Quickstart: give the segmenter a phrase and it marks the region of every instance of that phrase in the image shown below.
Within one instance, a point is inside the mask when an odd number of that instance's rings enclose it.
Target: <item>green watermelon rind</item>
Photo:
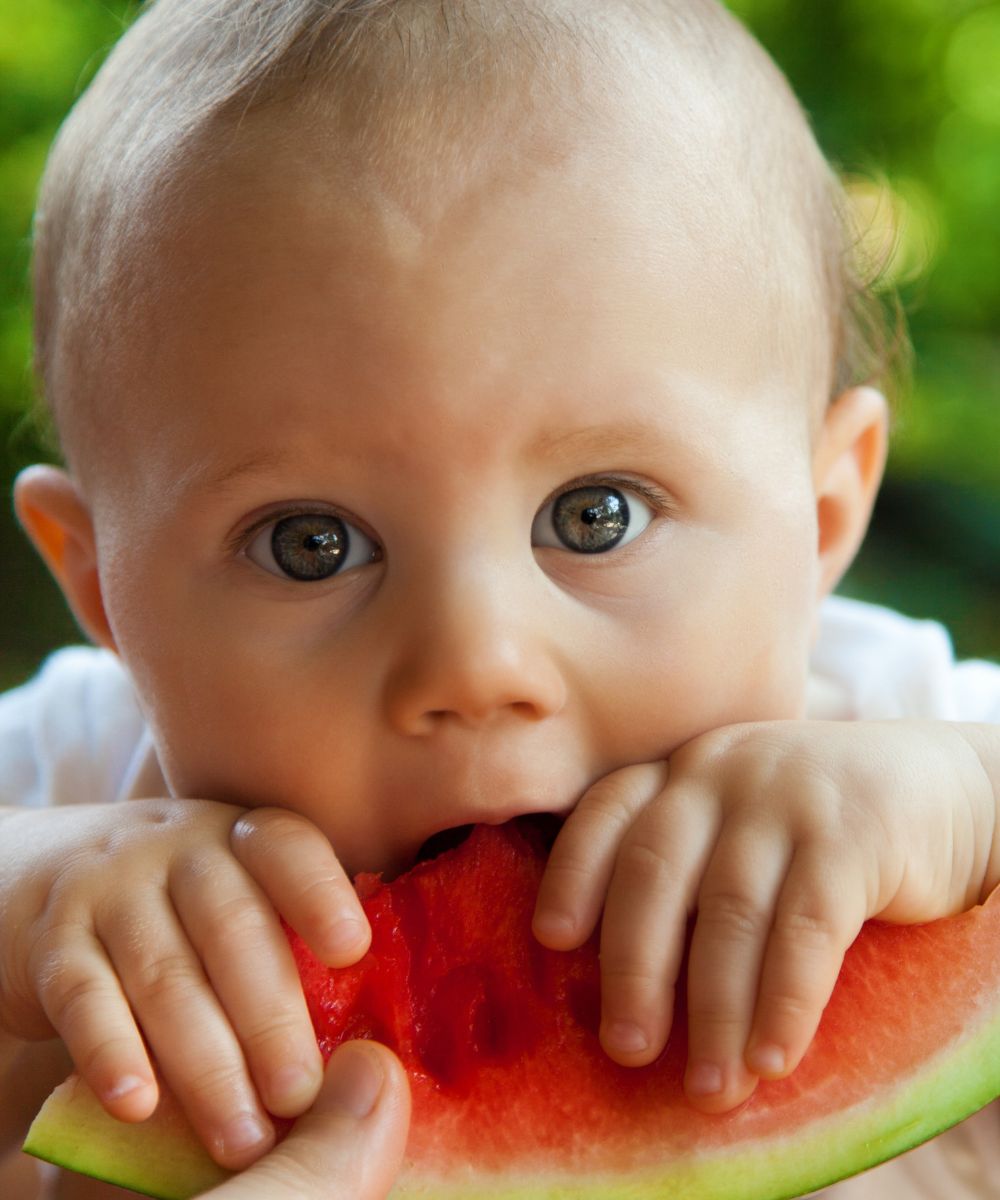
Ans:
[[[632,1174],[588,1175],[527,1174],[484,1183],[474,1172],[439,1179],[406,1175],[391,1195],[409,1200],[651,1200],[654,1196],[678,1200],[787,1200],[810,1193],[881,1164],[925,1142],[966,1119],[1000,1096],[1000,1011],[992,1011],[980,1027],[918,1068],[888,1100],[885,1091],[782,1137],[749,1140],[711,1149],[704,1157],[668,1163]]]
[[[192,1128],[171,1098],[166,1102],[167,1117],[159,1109],[149,1120],[137,1123],[121,1123],[107,1113],[86,1083],[74,1073],[49,1095],[32,1124],[22,1148],[26,1153],[55,1165],[163,1200],[188,1200],[230,1177],[230,1173],[217,1165],[197,1139]]]
[[[674,1200],[786,1200],[818,1189],[883,1162],[926,1141],[979,1110],[1000,1095],[1000,1010],[991,1009],[976,1030],[968,1031],[904,1079],[891,1097],[882,1088],[877,1095],[783,1136],[750,1139],[691,1158],[631,1173],[573,1175],[540,1167],[537,1173],[497,1176],[451,1167],[446,1178],[406,1168],[391,1196],[416,1200],[642,1200],[665,1195]],[[107,1115],[82,1081],[73,1076],[49,1097],[32,1126],[23,1149],[41,1159],[164,1200],[189,1200],[227,1177],[197,1142],[180,1115],[127,1127]]]

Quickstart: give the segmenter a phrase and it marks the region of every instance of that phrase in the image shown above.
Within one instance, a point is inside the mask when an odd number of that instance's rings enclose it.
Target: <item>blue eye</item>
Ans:
[[[533,545],[566,549],[583,554],[603,553],[626,544],[643,532],[655,515],[648,503],[635,491],[600,483],[571,488],[561,493],[543,507],[536,516],[532,528]]]
[[[305,512],[282,517],[262,527],[246,547],[246,554],[249,559],[272,574],[300,582],[312,582],[324,580],[349,569],[379,560],[382,549],[357,527],[332,514],[320,512]]]

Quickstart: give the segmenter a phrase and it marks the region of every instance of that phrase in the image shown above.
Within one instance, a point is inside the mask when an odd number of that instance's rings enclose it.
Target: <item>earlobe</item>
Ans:
[[[113,650],[115,646],[104,606],[99,577],[96,542],[91,514],[77,485],[65,471],[49,465],[37,465],[24,469],[15,480],[14,505],[20,522],[58,583],[79,624],[95,643]]]
[[[813,456],[813,475],[817,512],[821,596],[832,591],[852,561],[865,535],[884,469],[887,452],[889,419],[887,402],[881,392],[871,387],[857,387],[844,392],[833,401],[825,415]]]

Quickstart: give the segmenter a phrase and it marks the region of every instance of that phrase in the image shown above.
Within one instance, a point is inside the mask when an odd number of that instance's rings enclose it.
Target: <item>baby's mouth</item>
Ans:
[[[416,862],[424,862],[435,858],[445,851],[456,847],[466,840],[474,827],[470,823],[438,831],[429,837],[420,848],[416,857]]]
[[[416,862],[428,861],[435,858],[445,851],[455,848],[467,839],[473,828],[470,823],[441,830],[433,834],[423,843],[416,857]],[[524,828],[529,828],[549,851],[565,817],[556,814],[545,812],[536,812],[522,815],[511,819]]]

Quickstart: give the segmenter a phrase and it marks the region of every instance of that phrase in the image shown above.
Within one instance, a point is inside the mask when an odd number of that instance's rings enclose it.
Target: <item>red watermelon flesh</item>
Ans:
[[[291,938],[321,1050],[327,1055],[344,1039],[374,1036],[401,1056],[411,1081],[414,1116],[404,1171],[394,1195],[438,1197],[644,1197],[770,1200],[804,1193],[900,1152],[964,1117],[1000,1093],[1000,901],[927,926],[901,928],[870,921],[852,948],[814,1043],[791,1079],[762,1083],[746,1105],[724,1116],[706,1116],[690,1108],[680,1089],[686,1052],[682,1012],[663,1056],[648,1068],[628,1069],[612,1063],[598,1045],[599,975],[595,941],[570,954],[547,951],[531,936],[530,923],[546,850],[533,828],[518,823],[477,827],[463,844],[386,885],[367,875],[356,882],[373,930],[372,948],[361,964],[334,972],[317,962],[295,934]],[[141,1128],[108,1119],[77,1081],[60,1101],[54,1094],[32,1128],[26,1148],[43,1157],[164,1197],[190,1196],[218,1175],[170,1100]],[[85,1125],[84,1152],[66,1153],[74,1123]],[[147,1134],[141,1150],[128,1144],[138,1128]],[[177,1163],[194,1161],[179,1187]],[[157,1121],[164,1137],[157,1151]]]

